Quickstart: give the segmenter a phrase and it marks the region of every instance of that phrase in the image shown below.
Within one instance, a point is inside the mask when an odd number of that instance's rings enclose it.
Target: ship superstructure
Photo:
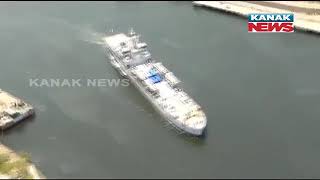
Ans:
[[[199,136],[203,134],[207,124],[206,116],[199,104],[198,104],[179,86],[180,80],[161,63],[156,61],[151,55],[145,42],[140,42],[140,36],[131,29],[128,34],[120,33],[107,36],[104,39],[106,50],[111,63],[119,72],[123,76],[129,79],[132,84],[147,98],[152,105],[170,124],[179,129],[190,134]]]

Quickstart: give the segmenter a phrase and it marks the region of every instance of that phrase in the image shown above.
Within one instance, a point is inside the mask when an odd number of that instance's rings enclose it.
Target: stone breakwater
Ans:
[[[246,17],[250,13],[295,13],[295,19],[294,24],[295,28],[302,30],[311,32],[320,33],[320,2],[302,1],[293,2],[287,1],[194,1],[193,4],[197,6],[201,6],[210,8],[220,10],[231,13]]]

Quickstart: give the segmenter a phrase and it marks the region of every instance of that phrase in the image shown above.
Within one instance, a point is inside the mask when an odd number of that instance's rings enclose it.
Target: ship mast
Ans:
[[[129,37],[132,37],[136,35],[135,31],[132,29],[134,28],[130,28],[129,32],[128,33]]]

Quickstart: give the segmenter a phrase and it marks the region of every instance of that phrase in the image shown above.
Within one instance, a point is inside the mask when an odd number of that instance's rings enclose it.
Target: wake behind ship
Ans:
[[[117,69],[122,76],[128,78],[130,81],[162,116],[172,125],[182,131],[194,135],[199,136],[203,134],[207,124],[207,118],[201,107],[179,86],[180,81],[175,77],[173,73],[168,70],[161,62],[157,62],[151,55],[147,48],[147,44],[144,42],[140,42],[139,35],[137,34],[131,29],[128,34],[121,33],[109,35],[104,38],[107,54],[113,67]]]

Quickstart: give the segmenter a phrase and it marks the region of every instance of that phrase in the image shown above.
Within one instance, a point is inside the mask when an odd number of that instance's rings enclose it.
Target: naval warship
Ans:
[[[206,128],[207,122],[206,116],[200,105],[193,100],[183,89],[180,84],[182,82],[160,62],[155,60],[151,55],[146,43],[140,40],[140,35],[130,29],[128,33],[108,33],[103,39],[106,52],[111,64],[124,78],[128,78],[130,81],[142,94],[161,115],[174,127],[184,133],[190,134],[195,136],[199,136],[203,135]]]

